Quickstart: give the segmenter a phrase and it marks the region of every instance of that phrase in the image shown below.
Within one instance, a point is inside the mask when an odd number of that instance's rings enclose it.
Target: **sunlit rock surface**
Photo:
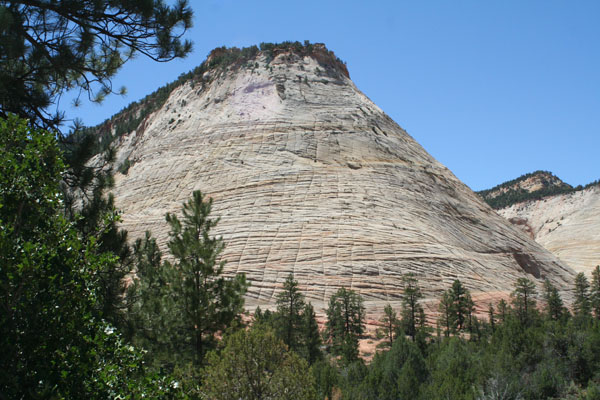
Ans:
[[[319,310],[326,306],[329,296],[344,285],[363,294],[368,311],[380,311],[388,301],[398,307],[402,274],[415,273],[431,304],[458,277],[479,298],[508,294],[517,278],[526,276],[539,282],[546,277],[563,289],[571,286],[573,271],[491,209],[354,86],[341,68],[325,67],[312,57],[283,52],[269,63],[261,52],[251,66],[229,71],[210,71],[203,82],[187,83],[176,89],[163,107],[143,122],[143,128],[123,137],[118,148],[118,161],[129,159],[132,164],[127,175],[117,174],[114,191],[117,205],[123,212],[123,226],[134,239],[150,229],[165,251],[169,230],[164,218],[165,212],[178,212],[194,190],[200,189],[214,199],[214,215],[221,218],[216,233],[226,241],[227,273],[245,272],[252,285],[247,295],[247,307],[274,306],[275,297],[288,274],[293,272],[306,296]]]
[[[593,186],[584,190],[571,193],[547,197],[541,200],[528,201],[516,204],[497,211],[503,216],[526,232],[539,243],[576,271],[586,273],[589,277],[593,268],[600,264],[600,186]]]

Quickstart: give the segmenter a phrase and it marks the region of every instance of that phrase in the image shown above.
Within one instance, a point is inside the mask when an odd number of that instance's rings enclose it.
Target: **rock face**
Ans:
[[[432,301],[458,277],[477,296],[509,293],[518,277],[527,276],[539,282],[546,276],[560,288],[571,287],[573,271],[495,212],[355,87],[342,68],[322,64],[317,56],[301,55],[291,50],[277,53],[273,59],[261,51],[251,62],[238,68],[210,71],[202,82],[186,83],[174,90],[164,105],[143,122],[143,128],[122,137],[118,147],[118,160],[131,160],[127,175],[117,174],[114,192],[117,206],[123,211],[123,225],[134,239],[149,229],[165,250],[169,230],[164,220],[165,212],[180,212],[181,204],[190,198],[192,191],[200,189],[214,199],[213,213],[221,218],[217,231],[225,240],[226,273],[245,272],[252,285],[247,296],[248,308],[274,305],[275,296],[288,274],[293,271],[303,291],[318,309],[326,306],[329,296],[344,285],[363,294],[368,311],[380,310],[388,301],[399,307],[401,275],[412,271],[418,278],[428,299]]]
[[[539,243],[575,270],[590,275],[592,270],[596,265],[600,265],[600,186],[596,185],[586,189],[566,194],[552,196],[539,200],[522,202],[497,211],[509,220],[525,230]]]

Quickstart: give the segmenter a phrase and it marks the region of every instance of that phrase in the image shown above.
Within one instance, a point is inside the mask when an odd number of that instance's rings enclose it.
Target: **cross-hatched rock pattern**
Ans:
[[[577,272],[584,272],[589,276],[594,267],[600,264],[600,186],[596,185],[576,192],[552,196],[539,200],[533,200],[519,203],[502,209],[498,212],[527,233]]]
[[[164,106],[143,122],[144,128],[122,137],[117,151],[120,162],[128,158],[132,164],[127,175],[117,174],[114,192],[117,206],[122,210],[123,226],[134,239],[150,229],[165,251],[169,230],[164,218],[165,212],[180,212],[181,205],[198,188],[214,199],[213,214],[221,218],[215,233],[225,240],[226,274],[245,272],[251,284],[245,303],[250,310],[257,305],[272,307],[285,278],[292,271],[309,301],[322,311],[331,295],[342,286],[356,290],[364,297],[367,310],[379,311],[389,302],[399,307],[402,274],[412,272],[418,277],[427,299],[434,300],[458,277],[475,293],[509,293],[518,277],[527,276],[539,282],[546,276],[562,289],[571,285],[574,272],[496,213],[365,96],[341,70],[321,65],[315,58],[288,52],[269,60],[262,52],[249,65],[231,70],[217,70],[207,73],[201,82],[183,84],[172,93]]]

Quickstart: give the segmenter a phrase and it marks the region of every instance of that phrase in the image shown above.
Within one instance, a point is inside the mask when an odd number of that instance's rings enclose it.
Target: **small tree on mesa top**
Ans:
[[[244,274],[238,274],[234,279],[227,279],[222,276],[225,261],[217,261],[224,247],[222,239],[209,236],[211,230],[220,220],[208,218],[212,207],[212,199],[205,201],[201,191],[195,191],[191,200],[183,204],[183,221],[173,214],[167,213],[166,218],[171,227],[168,247],[177,261],[173,267],[179,272],[178,279],[173,285],[180,302],[182,313],[182,329],[190,339],[189,343],[194,351],[194,362],[201,365],[205,353],[213,346],[215,333],[228,327],[243,312],[244,296],[248,286]]]

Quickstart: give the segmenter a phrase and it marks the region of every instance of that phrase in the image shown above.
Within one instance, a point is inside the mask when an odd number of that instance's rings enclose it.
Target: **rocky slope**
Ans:
[[[515,204],[498,210],[499,214],[503,216],[522,229],[540,244],[578,272],[583,272],[589,275],[594,267],[600,264],[600,185],[595,185],[585,189],[570,193],[546,197],[540,200],[532,200]]]
[[[247,299],[248,307],[273,305],[275,295],[288,274],[292,271],[309,299],[318,309],[325,306],[330,295],[342,285],[357,290],[365,297],[368,310],[380,310],[388,301],[398,306],[401,274],[415,272],[431,302],[458,277],[478,296],[496,296],[508,293],[517,277],[527,276],[540,282],[546,276],[561,288],[571,287],[573,271],[499,215],[418,144],[410,136],[356,88],[348,76],[347,69],[320,45],[309,51],[290,48],[258,53],[242,65],[205,71],[202,77],[176,87],[162,106],[143,120],[137,129],[118,138],[118,160],[130,164],[127,174],[117,174],[114,192],[117,205],[123,212],[123,225],[134,239],[150,229],[164,248],[169,234],[164,218],[165,212],[177,212],[194,190],[200,189],[214,199],[214,214],[222,218],[216,231],[226,242],[227,273],[245,272],[252,284]]]

